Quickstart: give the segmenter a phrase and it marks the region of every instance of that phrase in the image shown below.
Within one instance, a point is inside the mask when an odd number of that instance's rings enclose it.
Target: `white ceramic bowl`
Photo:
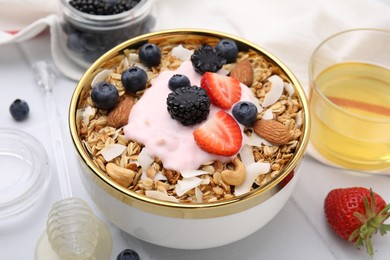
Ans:
[[[301,161],[308,142],[309,128],[310,123],[306,98],[302,88],[292,73],[274,56],[259,46],[234,36],[206,30],[187,30],[183,29],[157,32],[131,39],[108,52],[99,59],[89,68],[76,87],[70,106],[69,123],[72,137],[82,170],[82,180],[88,192],[98,207],[112,223],[129,234],[151,243],[167,247],[183,249],[202,249],[220,246],[234,242],[249,235],[258,230],[270,221],[283,207],[293,192],[299,175],[297,170]],[[122,187],[113,181],[101,170],[95,165],[83,145],[78,133],[76,123],[76,113],[80,99],[90,87],[91,82],[95,75],[104,68],[111,66],[124,49],[137,48],[149,40],[158,41],[167,39],[174,42],[187,41],[193,38],[199,39],[206,38],[230,38],[236,42],[240,49],[250,48],[264,55],[282,69],[293,84],[302,104],[303,124],[298,146],[293,157],[279,175],[267,184],[248,193],[232,199],[210,203],[182,204],[152,199],[136,193]]]

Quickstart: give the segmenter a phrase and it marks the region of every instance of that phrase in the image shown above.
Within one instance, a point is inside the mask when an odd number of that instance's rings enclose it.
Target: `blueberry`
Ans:
[[[216,50],[226,59],[227,63],[231,63],[235,61],[237,57],[238,53],[238,48],[236,44],[233,40],[227,39],[221,39],[215,47]]]
[[[187,76],[180,74],[175,74],[170,78],[168,83],[168,87],[173,91],[178,88],[189,86],[191,86],[189,78]]]
[[[68,35],[66,44],[68,48],[74,52],[79,53],[83,53],[86,51],[84,47],[84,45],[81,39],[79,34],[75,32],[73,32]]]
[[[127,93],[134,93],[141,90],[145,89],[147,82],[147,75],[145,71],[138,67],[134,66],[122,72],[121,81]]]
[[[115,86],[107,82],[100,82],[94,85],[92,90],[91,95],[92,100],[97,108],[108,110],[110,110],[114,108],[117,104],[119,100],[119,94]]]
[[[139,58],[143,64],[144,63],[146,66],[150,67],[157,66],[160,64],[161,58],[161,51],[159,47],[154,44],[146,43],[140,48],[139,53]]]
[[[117,259],[118,260],[140,260],[140,258],[137,252],[131,249],[126,249],[124,250],[118,254]]]
[[[11,104],[10,108],[10,112],[13,118],[17,121],[21,121],[26,119],[29,113],[29,107],[27,102],[23,100],[19,99],[17,99]]]
[[[235,104],[232,110],[232,113],[234,117],[237,121],[245,126],[252,126],[255,122],[257,118],[257,108],[254,103],[243,101],[236,104]]]

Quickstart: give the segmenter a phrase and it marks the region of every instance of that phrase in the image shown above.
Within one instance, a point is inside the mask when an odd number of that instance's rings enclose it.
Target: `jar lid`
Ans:
[[[0,219],[8,217],[19,213],[30,207],[47,188],[50,178],[49,163],[46,152],[43,146],[39,141],[29,134],[20,130],[5,128],[0,128],[0,163],[1,167],[0,174]]]

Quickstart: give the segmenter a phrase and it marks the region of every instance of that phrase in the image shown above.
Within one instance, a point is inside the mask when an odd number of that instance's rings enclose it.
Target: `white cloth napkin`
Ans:
[[[350,28],[380,28],[390,30],[390,0],[293,0],[247,0],[243,1],[231,0],[220,1],[198,0],[155,0],[154,12],[157,22],[155,30],[177,28],[202,28],[215,30],[240,36],[265,48],[275,55],[287,65],[297,77],[307,93],[309,88],[308,79],[308,63],[312,52],[321,41],[333,34]],[[58,19],[56,7],[52,0],[0,0],[0,30],[7,30],[23,29],[16,34],[0,32],[0,44],[26,40],[36,35],[46,27],[50,26],[51,38],[51,48],[53,59],[58,69],[71,79],[78,80],[84,71],[67,58],[58,45]],[[323,158],[310,146],[307,152],[323,163],[331,164]],[[10,15],[12,10],[17,10],[17,15]],[[31,2],[32,8],[25,2]],[[8,21],[2,18],[7,17]]]

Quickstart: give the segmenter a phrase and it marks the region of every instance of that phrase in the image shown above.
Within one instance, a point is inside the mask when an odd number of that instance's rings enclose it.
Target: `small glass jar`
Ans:
[[[98,58],[103,54],[115,46],[131,38],[151,31],[155,23],[155,19],[152,14],[152,10],[153,0],[142,0],[131,9],[118,14],[106,15],[95,15],[82,12],[78,10],[69,4],[69,0],[60,0],[61,22],[61,26],[62,30],[61,34],[60,43],[65,51],[71,59],[82,67],[87,68]]]

